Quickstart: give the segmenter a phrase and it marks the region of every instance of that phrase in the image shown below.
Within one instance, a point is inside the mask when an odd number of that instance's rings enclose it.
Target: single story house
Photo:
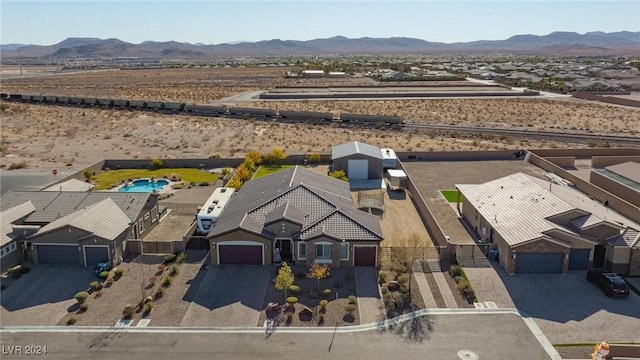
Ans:
[[[333,170],[343,170],[349,180],[358,180],[379,179],[383,179],[383,158],[381,149],[375,146],[360,142],[356,141],[332,147],[332,152]]]
[[[20,241],[25,238],[28,233],[26,229],[21,229],[13,223],[20,223],[20,221],[36,210],[30,200],[23,203],[4,210],[0,212],[0,272],[3,272],[10,268],[20,264],[23,257],[22,252],[22,247]]]
[[[348,183],[297,166],[269,176],[247,182],[233,198],[209,234],[212,264],[239,264],[270,265],[280,259],[296,265],[309,266],[313,263],[327,264],[333,267],[350,266],[377,266],[379,245],[383,238],[378,216],[355,209]]]
[[[3,211],[29,201],[34,206],[35,210],[14,224],[40,228],[37,232],[24,239],[28,256],[36,263],[47,264],[78,264],[84,266],[91,266],[100,261],[109,260],[118,263],[126,252],[126,240],[140,238],[158,224],[160,215],[157,195],[150,193],[127,193],[92,191],[87,192],[71,191],[8,191],[0,200],[0,207]]]
[[[628,274],[640,269],[640,240],[638,235],[639,225],[614,212],[609,208],[574,189],[558,185],[521,173],[517,173],[479,185],[456,185],[460,196],[457,206],[463,217],[477,233],[480,238],[479,242],[491,244],[492,249],[498,250],[499,263],[509,274],[526,273],[565,273],[570,270],[586,270],[593,267]]]

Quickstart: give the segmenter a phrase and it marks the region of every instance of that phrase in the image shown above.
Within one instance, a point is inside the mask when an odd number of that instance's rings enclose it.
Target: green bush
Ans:
[[[404,294],[405,294],[409,293],[410,287],[405,284],[401,285],[401,286],[399,291]]]
[[[99,284],[99,282],[98,281],[94,281],[90,283],[89,286],[92,290],[96,290],[98,288]]]
[[[471,287],[468,281],[464,279],[463,279],[457,283],[457,286],[458,290],[463,291]]]
[[[407,273],[403,273],[397,277],[397,281],[402,284],[404,284],[408,283],[410,279],[410,275]]]
[[[301,292],[301,288],[297,285],[290,285],[288,289],[291,294],[296,295],[300,294]]]
[[[166,286],[172,285],[173,277],[169,276],[165,276],[163,279],[162,284]]]
[[[292,297],[288,297],[286,300],[287,303],[292,305],[297,303],[298,302],[298,298],[294,296],[290,296]]]
[[[123,275],[123,269],[121,268],[116,268],[114,271],[115,276],[120,277]]]
[[[182,262],[186,261],[187,257],[188,256],[184,253],[181,253],[177,255],[177,261],[178,263],[182,263]]]
[[[143,308],[144,313],[150,313],[154,306],[153,302],[151,300],[144,305],[144,310]]]
[[[355,308],[357,308],[355,304],[347,304],[344,309],[347,313],[351,313],[357,309]]]
[[[81,312],[86,312],[88,309],[88,304],[84,303],[81,303],[79,307]]]
[[[331,295],[332,294],[332,290],[330,289],[327,288],[323,289],[321,294],[326,297]]]
[[[166,292],[166,288],[161,286],[156,291],[154,295],[155,298],[157,299],[163,296]]]
[[[173,266],[172,264],[170,271],[170,275],[175,275],[179,273],[179,266],[175,264]]]
[[[392,271],[398,274],[405,273],[406,271],[406,266],[402,264],[394,263],[391,267],[391,271]]]
[[[461,276],[462,272],[462,267],[458,265],[452,265],[449,271],[450,276],[454,277],[459,276]]]
[[[100,273],[99,276],[102,280],[106,280],[109,276],[110,272],[108,271],[104,271]]]
[[[67,325],[72,325],[76,323],[77,322],[77,318],[73,316],[72,316],[66,321]]]
[[[386,271],[382,270],[383,271],[379,271],[378,276],[379,274],[380,283],[384,283],[385,282],[387,277],[390,274]]]
[[[178,257],[174,254],[170,254],[165,256],[164,261],[167,264],[173,262]]]
[[[323,299],[323,300],[320,301],[319,304],[321,308],[325,308],[327,306],[328,302],[328,301]]]
[[[89,295],[86,291],[82,291],[77,293],[76,293],[74,297],[77,301],[79,304],[83,304],[89,296]]]
[[[349,305],[350,304],[355,304],[357,303],[357,299],[356,296],[352,295],[348,296]]]
[[[152,159],[150,163],[152,168],[154,169],[158,169],[163,167],[164,165],[163,161],[160,159]]]

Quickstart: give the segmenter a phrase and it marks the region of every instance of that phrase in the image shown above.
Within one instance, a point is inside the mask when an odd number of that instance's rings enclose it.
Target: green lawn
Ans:
[[[293,165],[261,165],[255,174],[252,179],[256,179],[287,169],[293,167]]]
[[[154,170],[140,169],[125,169],[104,171],[95,176],[94,180],[96,184],[95,190],[100,190],[109,189],[112,184],[119,184],[121,181],[129,179],[146,178],[156,177],[154,178],[161,178],[165,175],[173,174],[177,174],[181,177],[183,181],[192,183],[211,182],[217,181],[219,177],[217,174],[213,174],[193,168],[162,168]]]
[[[442,195],[446,198],[448,202],[453,203],[457,202],[457,197],[458,191],[456,190],[441,190]],[[461,193],[460,198],[461,202],[463,198],[462,194]]]

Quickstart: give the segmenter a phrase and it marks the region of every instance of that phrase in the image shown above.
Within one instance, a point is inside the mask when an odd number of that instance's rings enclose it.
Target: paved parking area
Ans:
[[[161,222],[148,233],[143,239],[145,241],[167,241],[180,240],[193,223],[195,218],[194,214],[189,216],[176,214],[172,212],[161,220]]]
[[[0,294],[0,316],[2,326],[55,326],[68,313],[67,309],[76,303],[74,296],[77,292],[86,290],[90,282],[96,280],[91,268],[84,268],[79,266],[47,265],[29,265],[32,270],[13,283]]]
[[[216,327],[220,326],[253,327],[257,326],[267,285],[271,285],[271,277],[275,268],[268,266],[252,266],[226,265],[224,266],[209,267],[182,321],[180,326],[195,327]]]
[[[640,297],[633,293],[627,298],[608,298],[600,288],[586,281],[584,271],[573,271],[563,275],[546,274],[542,275],[525,275],[509,276],[502,269],[498,272],[518,309],[532,317],[543,332],[552,343],[588,343],[606,340],[613,342],[640,342]]]

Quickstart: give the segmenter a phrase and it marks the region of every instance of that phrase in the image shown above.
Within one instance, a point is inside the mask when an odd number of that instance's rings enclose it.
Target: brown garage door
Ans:
[[[354,247],[354,266],[376,266],[376,247]]]
[[[244,245],[221,245],[218,247],[220,264],[255,265],[262,265],[262,246]]]

